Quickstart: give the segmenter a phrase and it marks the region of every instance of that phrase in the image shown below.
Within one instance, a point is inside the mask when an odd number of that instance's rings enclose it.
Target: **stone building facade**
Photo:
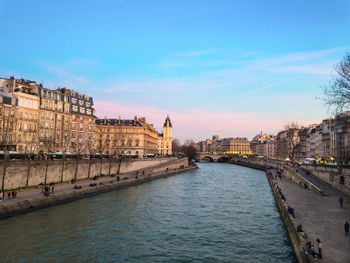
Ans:
[[[168,115],[163,126],[163,132],[158,134],[158,154],[164,156],[172,154],[172,124]]]
[[[210,144],[209,149],[210,152],[216,152],[230,154],[242,154],[246,155],[246,154],[250,155],[251,153],[249,140],[245,137],[244,138],[238,137],[234,138],[225,138],[214,141]]]
[[[61,89],[53,90],[42,88],[40,88],[39,98],[40,96],[39,120],[40,126],[39,139],[39,143],[40,151],[47,152],[69,152],[70,125],[71,121],[70,112],[70,106],[68,94],[64,93]]]
[[[93,98],[84,94],[73,91],[73,90],[64,89],[60,90],[69,96],[71,124],[70,129],[71,133],[70,140],[70,152],[78,154],[84,153],[86,154],[91,153],[96,151],[95,146],[95,121],[96,119]]]
[[[2,86],[0,89],[0,151],[4,152],[5,150],[10,151],[17,151],[17,134],[18,112],[18,99],[12,94],[11,94]]]
[[[123,119],[120,118],[116,119],[98,119],[95,121],[96,125],[96,143],[95,147],[98,152],[116,155],[132,155],[142,157],[148,154],[157,154],[158,150],[157,146],[158,144],[158,133],[151,124],[146,123],[145,118]]]

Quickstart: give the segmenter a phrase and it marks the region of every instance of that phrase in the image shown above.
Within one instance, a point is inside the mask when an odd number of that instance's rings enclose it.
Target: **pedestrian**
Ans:
[[[17,191],[14,191],[14,198],[17,198]]]
[[[289,206],[288,205],[288,210],[287,210],[290,215],[295,219],[294,209]]]
[[[9,200],[10,198],[11,200],[11,193],[9,191],[7,195]]]
[[[51,193],[54,194],[54,186],[52,186]]]
[[[13,200],[15,197],[14,191],[11,192],[12,198]]]
[[[345,232],[345,236],[349,236],[349,230],[350,226],[347,220],[344,226]]]
[[[341,197],[340,196],[339,201],[340,206],[342,209],[343,202],[343,198]]]
[[[321,239],[317,239],[317,244],[318,250],[319,254],[318,252],[319,255],[318,255],[321,260],[322,258],[322,244],[320,240]]]

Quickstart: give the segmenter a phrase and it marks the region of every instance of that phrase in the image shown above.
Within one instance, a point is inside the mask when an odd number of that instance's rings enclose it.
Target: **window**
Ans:
[[[24,120],[27,120],[28,118],[28,113],[25,113],[24,118]]]
[[[76,116],[74,115],[72,115],[72,120],[76,120]]]
[[[51,113],[51,120],[54,120],[54,115],[55,114]]]
[[[23,112],[20,112],[19,115],[19,119],[22,120],[23,118]]]
[[[46,100],[44,103],[44,108],[48,108],[48,104]]]
[[[52,109],[52,102],[49,102],[49,108]]]
[[[49,119],[50,117],[50,113],[48,112],[46,112],[46,119]]]
[[[61,121],[61,115],[59,113],[57,116],[57,120],[60,121]]]

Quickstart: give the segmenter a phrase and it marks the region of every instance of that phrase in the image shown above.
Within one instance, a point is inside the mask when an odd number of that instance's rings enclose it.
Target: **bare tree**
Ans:
[[[88,149],[89,153],[89,159],[88,174],[88,178],[90,178],[90,174],[92,162],[92,158],[91,158],[94,153],[95,155],[96,151],[93,143],[90,139],[87,144]]]
[[[184,144],[183,144],[181,148],[181,152],[185,154],[186,157],[187,155],[188,161],[188,165],[191,165],[193,159],[196,159],[198,155],[198,152],[195,146],[195,144],[193,140],[186,140]]]
[[[81,155],[86,148],[87,148],[87,144],[86,140],[83,139],[80,132],[77,129],[77,134],[75,139],[72,143],[73,148],[76,155],[76,164],[75,171],[74,180],[78,180],[77,179],[79,164],[79,160],[81,159]]]
[[[330,82],[328,86],[324,87],[324,94],[326,95],[325,102],[329,107],[335,107],[335,113],[339,113],[350,108],[350,53],[345,55],[342,61],[339,62],[334,68],[337,74]]]
[[[36,134],[37,136],[36,127],[33,127],[30,125],[29,129],[26,135],[26,141],[25,152],[27,155],[27,159],[28,165],[27,170],[26,187],[28,187],[29,181],[30,171],[32,160],[32,155],[35,151],[35,148],[37,144],[37,141]]]
[[[181,151],[181,145],[178,139],[173,139],[172,142],[172,149],[173,153],[179,153],[177,152]]]
[[[295,158],[296,154],[299,144],[299,134],[300,124],[299,124],[296,122],[290,122],[286,124],[285,123],[284,128],[286,132],[286,149],[288,157],[292,160]]]
[[[0,146],[4,152],[3,165],[2,187],[1,190],[4,196],[4,194],[5,180],[7,167],[10,166],[9,157],[10,157],[9,152],[9,147],[11,147],[11,144],[14,143],[16,127],[18,118],[14,109],[6,106],[3,106],[0,110],[0,127],[1,141]]]
[[[49,161],[51,158],[51,153],[52,153],[55,146],[55,140],[52,134],[45,134],[45,136],[42,140],[43,143],[46,151],[45,158],[46,162],[45,163],[45,171],[44,182],[44,186],[46,186],[47,182],[47,175],[48,171]]]

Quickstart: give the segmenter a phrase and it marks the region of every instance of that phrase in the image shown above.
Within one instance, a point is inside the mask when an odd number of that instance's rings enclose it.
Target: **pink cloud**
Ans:
[[[119,114],[122,118],[146,117],[147,122],[154,124],[158,131],[161,131],[165,118],[168,113],[173,124],[173,134],[174,138],[178,138],[183,141],[187,139],[192,139],[196,141],[202,140],[206,138],[210,138],[213,134],[217,134],[221,137],[248,137],[248,140],[261,131],[274,134],[283,129],[283,125],[288,122],[298,120],[302,124],[317,122],[316,120],[309,120],[301,119],[300,116],[272,114],[250,113],[238,113],[214,111],[202,111],[194,109],[190,109],[174,111],[169,111],[151,106],[103,101],[96,101],[95,104],[97,115],[100,118],[106,117],[111,118],[118,118]]]

